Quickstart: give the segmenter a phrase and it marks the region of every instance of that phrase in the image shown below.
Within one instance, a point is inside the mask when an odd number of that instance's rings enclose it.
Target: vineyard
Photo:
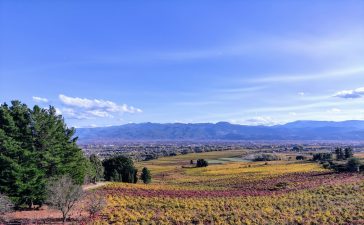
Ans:
[[[302,161],[289,160],[283,160],[271,162],[251,162],[239,161],[237,157],[245,154],[244,150],[197,154],[191,154],[154,160],[137,164],[140,168],[146,166],[151,169],[153,176],[153,182],[147,185],[139,183],[135,184],[113,183],[96,191],[100,194],[107,196],[107,206],[94,224],[238,224],[364,224],[364,176],[357,173],[336,173],[322,168],[320,164]],[[212,164],[204,168],[197,168],[189,167],[190,161],[198,157],[204,157],[212,162],[223,161],[225,163]]]

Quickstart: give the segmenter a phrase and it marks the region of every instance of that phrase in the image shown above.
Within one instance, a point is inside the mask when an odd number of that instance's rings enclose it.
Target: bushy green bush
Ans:
[[[323,168],[328,169],[329,169],[331,168],[331,164],[329,162],[325,162],[322,164]]]
[[[348,171],[353,172],[360,172],[360,168],[362,165],[359,159],[357,158],[350,158],[347,163],[346,166]]]
[[[299,155],[297,157],[296,155],[296,160],[304,160],[307,158],[305,156]]]
[[[196,167],[207,167],[208,166],[208,162],[204,159],[198,159],[196,165]]]

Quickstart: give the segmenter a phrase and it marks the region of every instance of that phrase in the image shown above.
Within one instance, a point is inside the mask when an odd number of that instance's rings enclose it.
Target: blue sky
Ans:
[[[0,102],[8,102],[13,99],[18,99],[30,105],[38,104],[42,106],[54,105],[70,125],[78,127],[105,126],[123,124],[131,122],[184,122],[188,123],[225,121],[242,124],[264,124],[269,125],[298,120],[338,120],[364,119],[364,1],[312,1],[113,1],[42,1],[0,0]]]

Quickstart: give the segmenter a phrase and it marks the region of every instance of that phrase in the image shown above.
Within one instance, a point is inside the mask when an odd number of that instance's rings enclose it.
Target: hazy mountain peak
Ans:
[[[227,122],[190,124],[176,123],[170,123],[166,124],[156,123],[129,124],[113,127],[87,128],[81,128],[76,130],[79,137],[80,142],[107,141],[144,140],[235,140],[326,140],[364,140],[364,121],[341,121],[343,122],[301,120],[282,125],[272,126],[252,126],[232,124]]]

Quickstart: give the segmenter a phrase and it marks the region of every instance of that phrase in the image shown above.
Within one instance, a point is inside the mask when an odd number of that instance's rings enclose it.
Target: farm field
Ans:
[[[243,150],[216,152],[183,155],[158,159],[146,162],[137,163],[138,168],[147,167],[151,170],[153,177],[153,182],[147,185],[141,184],[112,183],[97,190],[99,194],[107,196],[107,206],[94,224],[364,224],[364,178],[362,174],[352,173],[336,173],[322,168],[320,164],[303,161],[287,160],[268,162],[250,162],[237,160],[247,153]],[[203,158],[213,162],[218,161],[218,164],[212,164],[204,168],[191,168],[190,159],[195,161],[199,158]]]

